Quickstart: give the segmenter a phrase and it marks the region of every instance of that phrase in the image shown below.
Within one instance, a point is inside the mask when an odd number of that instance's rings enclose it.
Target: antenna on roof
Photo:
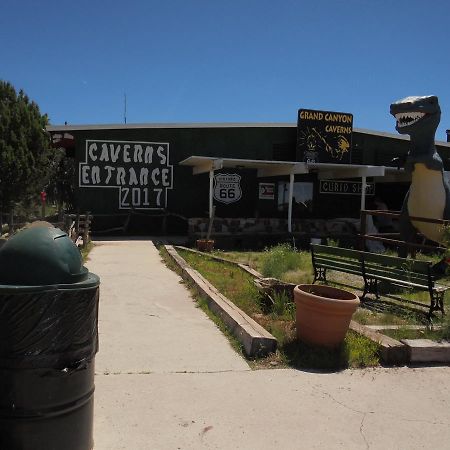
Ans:
[[[126,118],[127,112],[127,100],[126,93],[124,93],[124,122],[126,125],[127,121],[127,116]]]

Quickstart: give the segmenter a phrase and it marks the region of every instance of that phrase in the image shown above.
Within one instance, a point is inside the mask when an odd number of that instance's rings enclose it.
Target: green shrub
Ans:
[[[444,340],[450,341],[450,317],[447,315],[445,318],[443,325],[442,323],[442,328],[440,331],[440,338]]]
[[[280,279],[281,275],[291,270],[298,269],[301,265],[301,254],[293,249],[289,244],[280,244],[265,251],[262,262],[262,274],[266,277],[272,277]]]
[[[295,316],[295,305],[290,299],[287,294],[283,293],[274,293],[273,298],[274,302],[272,310],[272,317],[281,319],[290,320],[294,320]]]

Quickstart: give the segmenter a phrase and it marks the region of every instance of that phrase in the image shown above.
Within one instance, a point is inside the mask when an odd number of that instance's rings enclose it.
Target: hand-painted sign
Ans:
[[[241,176],[237,174],[218,174],[214,176],[214,189],[213,193],[214,199],[225,204],[229,204],[240,200],[242,196],[242,192],[240,184]]]
[[[360,195],[362,192],[362,183],[358,182],[329,180],[320,180],[320,194],[339,194]],[[366,195],[375,195],[375,183],[367,183],[366,188]]]
[[[167,207],[167,191],[173,188],[173,166],[169,164],[169,143],[164,143],[129,141],[112,141],[86,140],[86,147],[85,162],[79,163],[79,187],[100,188],[113,188],[118,190],[118,197],[119,209],[161,209]]]
[[[259,183],[259,199],[263,199],[272,200],[275,198],[275,193],[274,195],[275,189],[275,184],[273,183]]]
[[[324,111],[318,111],[303,109],[299,109],[298,114],[297,141],[297,156],[300,161],[315,163],[323,163],[327,162],[338,163],[350,163],[351,157],[350,158],[352,139],[353,114]]]

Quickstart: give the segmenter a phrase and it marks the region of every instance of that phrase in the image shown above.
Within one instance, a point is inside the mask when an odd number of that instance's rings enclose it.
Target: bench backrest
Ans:
[[[431,272],[432,263],[428,261],[423,261],[379,254],[344,248],[316,244],[312,244],[311,247],[313,264],[318,263],[339,270],[355,273],[360,273],[364,276],[382,277],[422,286],[428,287],[433,283],[432,270]]]
[[[428,286],[432,282],[431,273],[432,262],[427,261],[423,261],[407,258],[402,258],[393,256],[364,252],[363,260],[364,266],[364,270],[366,275],[382,276],[424,286]]]
[[[357,250],[329,246],[317,244],[311,244],[311,251],[313,264],[323,265],[347,272],[355,273],[359,273],[362,275],[362,252]]]
[[[321,255],[326,256],[334,256],[352,259],[359,260],[360,255],[365,253],[358,250],[330,246],[318,244],[311,244],[311,248],[312,252],[317,256]]]

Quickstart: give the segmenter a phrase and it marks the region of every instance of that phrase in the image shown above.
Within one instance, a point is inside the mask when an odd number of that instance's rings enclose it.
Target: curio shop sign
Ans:
[[[164,143],[129,141],[110,141],[86,140],[85,162],[79,163],[79,187],[103,189],[116,189],[118,193],[118,209],[161,209],[167,207],[167,191],[173,188],[173,166],[169,164],[169,143]]]
[[[329,180],[320,180],[320,194],[337,194],[360,195],[362,192],[362,182],[341,181]],[[366,195],[375,195],[375,183],[366,183]]]

